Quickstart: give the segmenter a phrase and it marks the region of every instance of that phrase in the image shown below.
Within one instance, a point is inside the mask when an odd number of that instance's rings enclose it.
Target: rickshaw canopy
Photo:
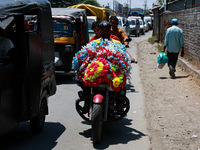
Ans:
[[[63,16],[70,16],[74,18],[77,18],[84,15],[85,16],[86,16],[86,12],[85,9],[70,8],[54,8],[50,9],[52,10],[52,15],[55,16],[60,16],[58,15]]]
[[[97,7],[92,5],[86,4],[77,4],[79,5],[74,5],[67,8],[80,8],[88,10],[90,13],[90,15],[86,14],[89,16],[91,15],[92,16],[97,16],[98,19],[102,21],[107,19],[106,12],[107,14],[107,9],[103,7]]]
[[[0,19],[2,20],[8,17],[9,16],[14,15],[18,15],[23,14],[29,11],[30,9],[38,7],[41,8],[49,8],[50,6],[50,2],[47,0],[16,0],[18,1],[14,0],[9,0],[3,1],[4,0],[0,1]]]

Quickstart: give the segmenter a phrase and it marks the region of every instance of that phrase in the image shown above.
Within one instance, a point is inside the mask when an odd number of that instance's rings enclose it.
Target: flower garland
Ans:
[[[102,40],[98,43],[96,42],[92,42],[82,47],[82,49],[77,53],[76,53],[74,58],[73,59],[73,67],[76,72],[77,70],[77,80],[81,81],[86,86],[94,87],[99,85],[100,83],[104,82],[111,86],[114,91],[118,91],[122,88],[123,90],[125,87],[126,79],[127,75],[129,75],[131,67],[130,62],[131,64],[131,62],[127,55],[125,46],[120,43],[115,43],[111,41],[107,40]]]

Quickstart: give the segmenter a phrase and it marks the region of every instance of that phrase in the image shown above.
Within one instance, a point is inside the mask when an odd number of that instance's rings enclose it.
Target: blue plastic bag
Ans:
[[[168,58],[166,54],[164,53],[166,52],[160,52],[158,56],[158,64],[163,64],[168,63]]]

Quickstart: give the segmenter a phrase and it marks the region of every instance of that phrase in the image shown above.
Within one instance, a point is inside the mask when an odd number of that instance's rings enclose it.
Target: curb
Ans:
[[[186,68],[186,70],[194,72],[200,79],[200,70],[198,70],[192,67],[192,65],[191,65],[185,60],[181,58],[178,58],[178,63],[185,68]]]

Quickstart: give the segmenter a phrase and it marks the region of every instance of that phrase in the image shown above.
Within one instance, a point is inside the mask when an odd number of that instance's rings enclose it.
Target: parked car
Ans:
[[[123,27],[128,37],[130,36],[130,26],[128,20],[126,18],[117,16],[119,23],[118,21],[118,25],[122,27],[122,29]]]
[[[152,18],[149,16],[145,16],[144,19],[148,24],[149,28],[149,30],[152,30],[153,28]]]
[[[149,30],[149,28],[147,23],[144,19],[143,23],[144,21],[144,28],[145,32],[148,32]]]
[[[139,36],[140,34],[140,26],[139,19],[138,19],[134,17],[128,17],[128,19],[127,19],[129,23],[130,27],[130,35],[132,35]]]
[[[142,19],[139,19],[140,25],[140,32],[143,36],[145,34],[144,23]]]

